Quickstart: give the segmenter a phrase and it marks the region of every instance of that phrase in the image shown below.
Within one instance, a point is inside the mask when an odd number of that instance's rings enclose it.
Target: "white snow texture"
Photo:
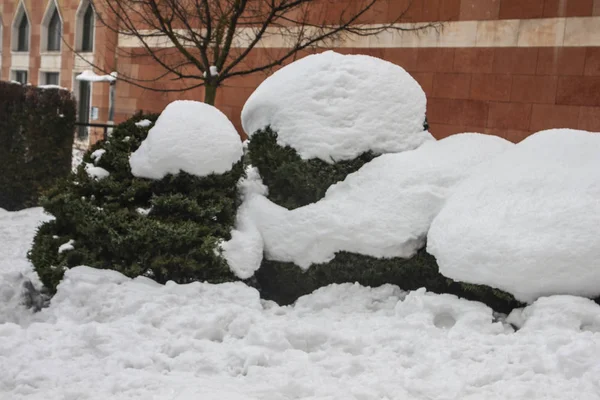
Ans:
[[[278,143],[283,146],[289,145],[296,150],[303,159],[319,158],[330,163],[341,160],[352,159],[365,152],[386,153],[399,152],[416,148],[425,142],[433,139],[429,132],[423,130],[426,108],[426,96],[419,84],[401,67],[380,59],[363,55],[344,55],[329,51],[320,54],[308,56],[282,68],[264,81],[249,98],[242,111],[242,122],[245,132],[250,136],[258,130],[271,126],[278,134]]]
[[[512,293],[517,299],[527,302],[548,294],[570,294],[591,297],[600,296],[600,133],[560,129],[540,132],[529,137],[482,168],[461,184],[432,223],[428,239],[428,251],[436,257],[442,274],[456,280],[492,286]]]
[[[98,75],[94,72],[89,70],[85,70],[80,74],[76,76],[76,80],[80,81],[95,82],[113,82],[117,79],[114,72],[110,74],[104,75]]]
[[[48,218],[39,208],[12,213],[0,211],[0,398],[14,400],[121,400],[142,399],[165,400],[384,400],[526,400],[600,400],[600,307],[590,300],[568,296],[543,298],[523,310],[515,310],[506,320],[521,329],[516,332],[486,305],[421,290],[407,293],[389,285],[374,289],[349,284],[328,286],[298,300],[294,306],[282,307],[260,300],[257,291],[240,283],[213,285],[201,283],[160,285],[146,278],[130,279],[114,271],[78,267],[68,271],[49,307],[35,314],[19,305],[19,284],[25,276],[36,277],[25,257],[37,225]]]
[[[219,174],[229,171],[235,163],[239,161],[242,155],[242,144],[239,136],[233,125],[223,113],[214,107],[204,103],[192,101],[175,101],[167,106],[158,119],[137,151],[130,156],[130,164],[133,176],[154,179],[160,179],[169,174],[176,174],[182,171],[201,177],[214,173]]]
[[[330,187],[324,198],[318,202],[290,211],[273,203],[263,196],[253,196],[246,200],[238,212],[237,230],[229,243],[229,252],[226,257],[230,263],[236,265],[232,269],[238,276],[248,278],[247,272],[259,269],[261,259],[256,257],[256,248],[250,248],[250,243],[259,247],[261,237],[267,259],[294,263],[306,270],[313,264],[329,262],[340,250],[381,258],[401,257],[409,258],[423,247],[430,224],[456,185],[473,171],[477,165],[513,147],[512,143],[495,136],[469,133],[449,137],[440,141],[428,142],[416,150],[393,154],[382,155],[347,177],[344,181]],[[245,260],[243,275],[234,259]]]

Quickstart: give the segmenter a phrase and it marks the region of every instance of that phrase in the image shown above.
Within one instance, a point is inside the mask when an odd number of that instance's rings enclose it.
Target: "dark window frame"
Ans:
[[[60,76],[59,72],[44,72],[44,84],[47,85],[57,85],[57,87],[60,83]]]
[[[52,15],[48,23],[47,36],[47,51],[61,51],[62,26],[62,22],[56,6]]]
[[[95,16],[94,11],[90,2],[82,17],[82,21],[81,52],[93,52],[94,42],[95,26],[94,28]]]
[[[28,71],[26,70],[14,70],[14,80],[22,84],[27,84],[28,80]]]
[[[30,32],[29,21],[24,10],[22,15],[17,28],[17,42],[16,51],[21,52],[29,52],[29,36]]]

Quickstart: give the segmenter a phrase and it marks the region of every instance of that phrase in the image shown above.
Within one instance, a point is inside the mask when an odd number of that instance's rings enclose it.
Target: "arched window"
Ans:
[[[25,13],[22,13],[20,21],[18,22],[17,33],[17,46],[16,51],[24,52],[29,51],[29,22],[27,17]]]
[[[47,38],[47,51],[60,51],[61,47],[62,23],[57,9],[55,6],[49,21],[48,25]]]
[[[95,20],[93,7],[89,3],[83,15],[82,26],[82,34],[81,51],[86,52],[92,52],[94,44],[94,20]]]

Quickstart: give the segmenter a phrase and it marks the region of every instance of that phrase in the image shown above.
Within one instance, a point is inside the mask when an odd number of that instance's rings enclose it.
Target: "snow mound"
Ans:
[[[492,161],[461,184],[433,222],[428,237],[428,251],[436,257],[442,274],[455,280],[492,286],[510,292],[520,301],[530,302],[541,296],[555,294],[569,294],[590,297],[600,296],[600,134],[590,132],[561,129],[540,132],[528,138],[509,151]]]
[[[229,171],[235,163],[239,161],[242,155],[242,146],[240,138],[233,125],[224,114],[214,107],[204,103],[192,101],[175,101],[167,106],[154,125],[137,151],[130,156],[130,164],[133,176],[154,179],[160,179],[169,174],[176,174],[182,171],[201,177],[214,173],[219,174]]]
[[[242,111],[242,122],[245,132],[250,136],[258,130],[271,126],[278,134],[278,143],[283,146],[289,145],[296,150],[303,159],[319,158],[330,163],[341,160],[352,159],[370,150],[376,153],[391,153],[414,149],[434,138],[423,127],[426,109],[426,96],[419,84],[401,67],[380,59],[363,55],[344,55],[329,51],[320,54],[308,56],[281,69],[264,81],[249,98]]]
[[[294,263],[306,270],[313,264],[329,262],[340,250],[381,258],[401,257],[409,258],[422,248],[431,222],[457,184],[468,175],[481,163],[513,147],[512,143],[498,137],[478,134],[462,134],[451,136],[440,141],[429,142],[415,150],[401,153],[382,155],[347,177],[344,181],[330,187],[324,198],[318,202],[291,211],[279,206],[262,196],[253,196],[242,206],[238,220],[248,233],[248,244],[252,237],[256,237],[255,244],[260,245],[257,229],[263,241],[266,258],[274,260]],[[239,251],[238,259],[257,260],[249,255],[254,254],[254,249],[239,245],[232,246],[231,251]],[[260,258],[257,265],[251,266],[247,261],[246,268],[256,270],[260,265]]]

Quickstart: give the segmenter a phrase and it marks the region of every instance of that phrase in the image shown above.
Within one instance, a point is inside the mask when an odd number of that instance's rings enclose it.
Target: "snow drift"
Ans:
[[[426,97],[419,84],[401,67],[380,59],[363,55],[344,55],[329,51],[320,54],[308,56],[281,69],[264,81],[249,98],[242,111],[242,121],[245,132],[250,136],[258,130],[269,126],[278,133],[278,143],[282,146],[288,145],[295,149],[303,159],[317,158],[330,163],[341,160],[352,159],[369,150],[379,153],[391,153],[414,149],[433,138],[423,127],[426,109]]]
[[[233,125],[223,113],[214,107],[204,103],[192,101],[175,101],[167,106],[158,119],[137,151],[130,156],[130,164],[133,175],[142,178],[160,179],[169,174],[176,174],[182,171],[201,177],[206,176],[212,173],[219,174],[229,171],[235,163],[240,160],[243,152],[240,138]]]
[[[428,251],[436,257],[442,274],[455,280],[492,286],[511,293],[521,301],[530,302],[541,296],[552,294],[570,294],[591,297],[600,296],[600,134],[590,132],[562,129],[539,132],[493,160],[459,185],[432,224],[428,238]]]

